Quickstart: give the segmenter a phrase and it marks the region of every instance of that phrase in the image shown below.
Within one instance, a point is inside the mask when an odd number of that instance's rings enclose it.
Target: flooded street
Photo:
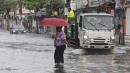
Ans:
[[[130,71],[130,49],[129,47],[121,46],[116,46],[112,51],[108,50],[94,50],[76,49],[68,47],[66,48],[64,56],[65,62],[66,63],[62,66],[64,67],[55,68],[54,59],[53,57],[54,51],[55,50],[53,46],[53,39],[47,35],[43,34],[28,34],[30,33],[25,34],[21,34],[13,35],[8,32],[4,30],[0,30],[0,69],[0,73],[129,73]]]
[[[112,51],[107,50],[108,51],[110,52],[106,52],[106,50],[87,50],[87,51],[85,50],[82,50],[82,53],[80,53],[80,56],[79,53],[76,55],[71,57],[73,57],[72,60],[74,60],[70,63],[73,63],[74,66],[69,67],[71,68],[75,68],[76,69],[72,72],[72,70],[68,73],[72,73],[71,72],[74,73],[128,73],[130,70],[130,55],[129,57],[128,52],[124,52],[124,50],[113,49],[115,50],[111,52]],[[86,52],[87,53],[82,54],[84,52],[85,52],[86,51]],[[79,51],[78,49],[77,51]],[[114,52],[115,51],[117,52]],[[75,57],[76,56],[78,57]],[[75,71],[76,70],[78,71]]]

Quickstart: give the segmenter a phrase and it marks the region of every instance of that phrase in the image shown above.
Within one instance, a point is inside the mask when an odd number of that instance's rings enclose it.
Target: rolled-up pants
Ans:
[[[64,55],[64,50],[66,49],[66,45],[62,45],[60,46],[56,46],[55,52],[54,55],[54,59],[55,63],[64,63],[64,58],[63,53]]]

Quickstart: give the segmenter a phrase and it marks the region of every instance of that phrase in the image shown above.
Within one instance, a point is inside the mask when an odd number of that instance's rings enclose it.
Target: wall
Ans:
[[[130,7],[127,7],[126,14],[126,31],[125,40],[125,44],[128,45],[130,44],[130,29],[129,31],[130,27]]]
[[[129,31],[130,27],[130,8],[127,8],[126,15],[126,35],[130,35],[130,29]]]

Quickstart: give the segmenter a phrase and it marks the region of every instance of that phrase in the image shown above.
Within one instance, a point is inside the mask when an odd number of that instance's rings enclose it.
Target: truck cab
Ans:
[[[114,33],[115,29],[114,28],[114,20],[113,15],[104,13],[81,13],[79,16],[78,20],[79,22],[78,21],[79,25],[78,36],[80,44],[80,47],[84,48],[99,49],[110,49],[114,48],[114,42],[115,38]]]

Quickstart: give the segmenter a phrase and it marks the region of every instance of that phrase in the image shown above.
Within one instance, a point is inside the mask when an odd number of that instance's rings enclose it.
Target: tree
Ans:
[[[22,0],[22,3],[23,7],[24,7],[29,10],[34,10],[36,15],[36,12],[40,11],[38,10],[42,8],[43,8],[43,7],[45,3],[43,3],[47,0]],[[38,19],[36,18],[37,23],[36,27],[37,25],[36,33],[39,33],[38,29],[39,31],[38,24]],[[28,17],[29,19],[33,17],[31,16]],[[31,22],[31,20],[29,21]],[[33,24],[29,24],[31,25]]]
[[[2,13],[6,11],[7,12],[8,12],[12,9],[11,8],[15,7],[16,3],[16,1],[14,0],[1,0],[0,3],[0,12]]]
[[[3,5],[3,2],[5,1],[1,0],[0,1],[0,13],[3,13],[4,9],[5,9]]]
[[[46,0],[22,0],[22,3],[25,8],[31,10],[35,10],[36,11],[41,8],[43,8],[44,5]]]
[[[6,13],[5,17],[6,15],[7,25],[7,31],[9,28],[9,12],[10,12],[12,8],[16,7],[16,1],[14,0],[1,0],[0,3],[0,12],[2,15],[5,11]]]
[[[46,6],[46,7],[48,11],[47,13],[50,13],[47,15],[51,15],[52,12],[55,11],[59,12],[59,8],[63,8],[65,3],[64,4],[64,0],[50,0],[50,1]]]
[[[45,8],[47,9],[47,13],[49,13],[46,15],[51,15],[51,14],[53,10],[57,10],[61,7],[63,7],[63,3],[62,2],[64,1],[60,0],[22,0],[23,7],[27,8],[25,9],[34,10],[35,12],[35,13],[39,11],[40,9]],[[36,32],[38,33],[38,19],[36,19],[37,21],[37,28]]]
[[[36,12],[40,9],[43,8],[47,8],[47,9],[48,12],[46,12],[50,14],[48,14],[49,16],[52,11],[57,11],[60,9],[58,8],[63,8],[64,6],[64,1],[62,0],[22,0],[23,6],[27,9],[31,10],[35,10]]]

